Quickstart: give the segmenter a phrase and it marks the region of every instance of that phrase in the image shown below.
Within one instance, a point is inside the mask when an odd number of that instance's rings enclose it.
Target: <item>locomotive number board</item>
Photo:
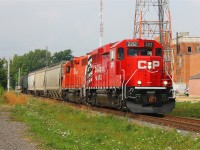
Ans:
[[[152,42],[144,42],[144,47],[153,47],[154,45],[154,43]]]
[[[138,42],[126,42],[126,46],[129,47],[137,47],[138,46]]]

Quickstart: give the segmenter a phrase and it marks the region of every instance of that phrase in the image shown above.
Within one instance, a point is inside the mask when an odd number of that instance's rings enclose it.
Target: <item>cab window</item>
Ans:
[[[124,48],[118,48],[118,58],[119,60],[123,60],[124,58]]]
[[[156,48],[156,56],[161,56],[162,58],[162,49],[160,48]]]
[[[128,48],[128,52],[127,50],[128,56],[138,56],[138,49],[134,48]]]
[[[141,56],[152,56],[152,50],[150,49],[142,49],[141,52]]]
[[[70,66],[67,66],[66,69],[66,73],[70,73]]]

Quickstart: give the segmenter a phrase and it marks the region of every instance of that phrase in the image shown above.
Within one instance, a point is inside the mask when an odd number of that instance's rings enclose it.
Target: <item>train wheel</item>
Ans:
[[[65,90],[62,94],[62,98],[66,103],[68,100],[68,94]]]
[[[96,106],[97,104],[96,94],[95,96],[94,94],[91,98],[91,104],[92,106]]]

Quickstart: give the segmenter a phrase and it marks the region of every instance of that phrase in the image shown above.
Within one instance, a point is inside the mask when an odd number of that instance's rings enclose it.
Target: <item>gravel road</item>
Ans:
[[[26,139],[25,134],[27,128],[24,123],[16,122],[10,120],[10,114],[7,110],[9,109],[0,105],[0,150],[37,150],[37,148],[36,144],[32,143]]]

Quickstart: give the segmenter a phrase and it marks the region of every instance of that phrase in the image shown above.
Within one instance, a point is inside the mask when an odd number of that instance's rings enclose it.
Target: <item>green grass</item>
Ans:
[[[179,116],[186,117],[199,118],[200,120],[200,102],[195,103],[187,102],[176,102],[176,107],[170,115]]]
[[[96,150],[113,149],[127,150],[134,149],[145,149],[152,150],[175,149],[179,150],[190,149],[200,149],[200,138],[194,138],[191,136],[183,136],[174,130],[172,131],[166,131],[159,129],[154,129],[147,127],[143,127],[132,123],[126,118],[120,118],[112,116],[106,116],[99,113],[84,111],[75,110],[63,104],[51,104],[40,101],[36,99],[31,99],[27,105],[18,105],[14,108],[13,113],[14,118],[20,121],[26,122],[30,128],[30,132],[32,133],[33,139],[40,142],[42,147],[46,149],[75,149]]]

